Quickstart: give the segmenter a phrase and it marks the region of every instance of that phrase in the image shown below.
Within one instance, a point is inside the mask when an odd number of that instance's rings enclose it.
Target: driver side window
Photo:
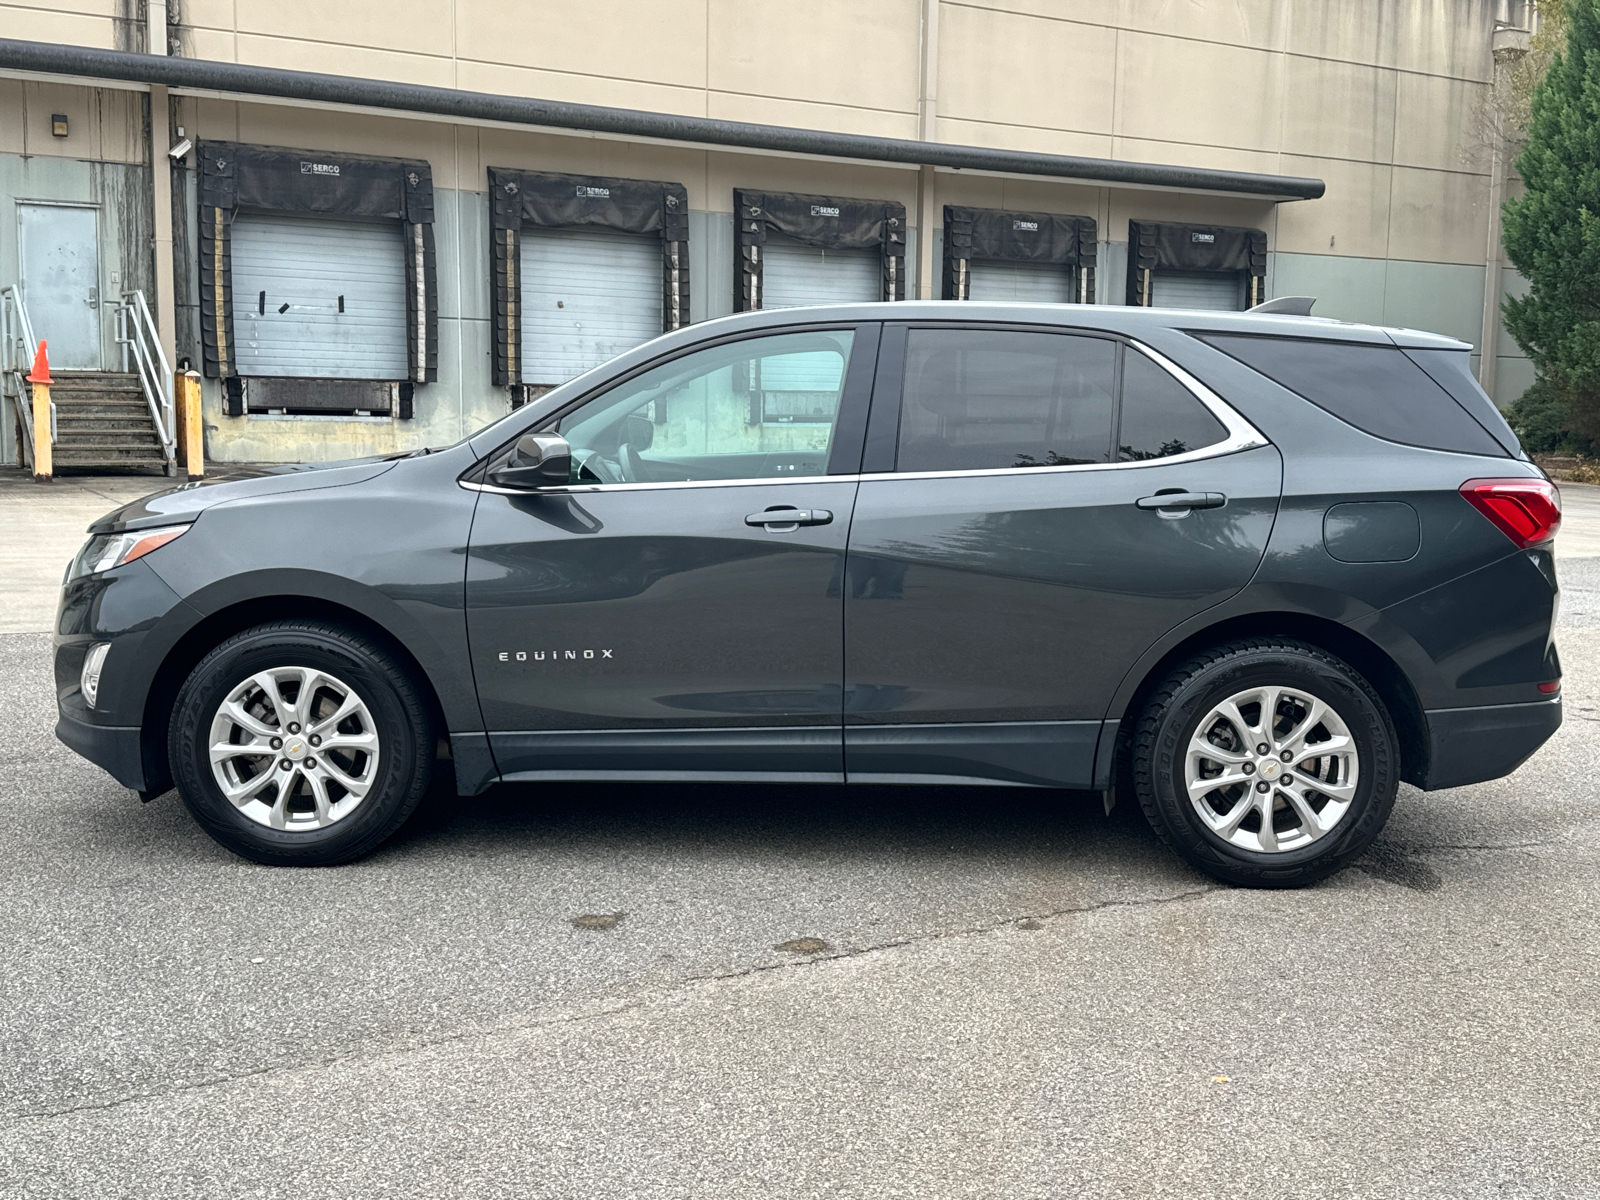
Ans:
[[[825,475],[853,338],[851,330],[797,332],[748,339],[696,351],[651,369],[593,399],[560,420],[555,430],[572,445],[572,483],[635,483],[815,476]]]

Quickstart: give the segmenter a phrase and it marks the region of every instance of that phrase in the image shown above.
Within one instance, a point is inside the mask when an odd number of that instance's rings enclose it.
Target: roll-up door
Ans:
[[[764,248],[763,310],[812,305],[880,301],[883,296],[883,258],[880,249],[834,250],[809,245],[770,231]]]
[[[1239,272],[1220,272],[1157,270],[1151,276],[1152,306],[1163,308],[1233,311],[1243,310],[1243,281]]]
[[[662,245],[660,237],[623,233],[591,227],[543,229],[524,227],[521,241],[522,379],[530,385],[560,384],[662,333]]]
[[[1001,301],[1031,303],[1071,303],[1073,299],[1073,272],[1070,267],[1059,264],[1044,264],[995,260],[972,260],[969,269],[969,299],[975,301]]]
[[[243,376],[405,380],[408,372],[404,247],[400,223],[240,212],[232,224],[232,284],[237,372]]]

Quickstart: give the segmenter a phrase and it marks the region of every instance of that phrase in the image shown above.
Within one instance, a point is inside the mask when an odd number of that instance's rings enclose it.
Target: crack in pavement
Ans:
[[[984,925],[919,935],[809,956],[803,959],[759,964],[737,970],[687,976],[669,985],[635,985],[636,994],[626,997],[602,997],[566,1002],[567,1006],[582,1005],[586,1010],[568,1015],[541,1015],[509,1020],[488,1028],[468,1029],[407,1044],[392,1044],[363,1051],[277,1064],[99,1102],[81,1104],[60,1109],[16,1112],[1,1116],[7,1126],[29,1120],[50,1120],[88,1112],[99,1112],[149,1100],[159,1100],[251,1079],[389,1055],[408,1055],[475,1039],[487,1041],[521,1032],[606,1017],[643,1007],[654,999],[668,998],[700,985],[720,983],[780,970],[792,970],[943,939],[986,935],[1028,921],[1042,921],[1118,908],[1150,907],[1189,901],[1231,888],[1218,884],[1189,889],[1171,895],[1127,900],[1106,900],[1034,914],[1015,915]]]
[[[1425,852],[1435,850],[1463,850],[1490,851],[1528,848],[1555,844],[1564,839],[1551,838],[1525,842],[1497,844],[1443,843],[1426,843],[1404,844],[1400,848],[1405,852]]]

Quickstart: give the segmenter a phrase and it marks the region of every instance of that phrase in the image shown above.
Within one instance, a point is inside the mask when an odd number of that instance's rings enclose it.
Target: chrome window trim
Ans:
[[[887,472],[771,478],[757,477],[740,479],[570,485],[532,490],[510,489],[458,480],[458,485],[468,490],[514,496],[588,494],[598,492],[678,490],[686,488],[740,487],[828,482],[844,483],[896,479],[921,479],[998,476],[1017,477],[1063,473],[1136,469],[1156,465],[1170,465],[1203,461],[1269,445],[1269,440],[1223,399],[1180,366],[1147,345],[1131,337],[1122,339],[1127,347],[1146,356],[1183,386],[1224,426],[1227,436],[1220,442],[1187,453],[1137,461],[1015,468],[990,468],[917,472]]]

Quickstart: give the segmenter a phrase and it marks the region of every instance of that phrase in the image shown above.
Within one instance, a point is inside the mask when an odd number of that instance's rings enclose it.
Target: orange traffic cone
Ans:
[[[50,385],[46,341],[40,340],[32,369],[26,378],[31,386],[33,421],[33,442],[34,478],[40,482],[49,482],[53,474],[53,447],[52,443]]]
[[[49,385],[53,382],[49,375],[47,352],[47,340],[41,340],[38,345],[33,365],[30,374],[26,377],[28,382]]]

